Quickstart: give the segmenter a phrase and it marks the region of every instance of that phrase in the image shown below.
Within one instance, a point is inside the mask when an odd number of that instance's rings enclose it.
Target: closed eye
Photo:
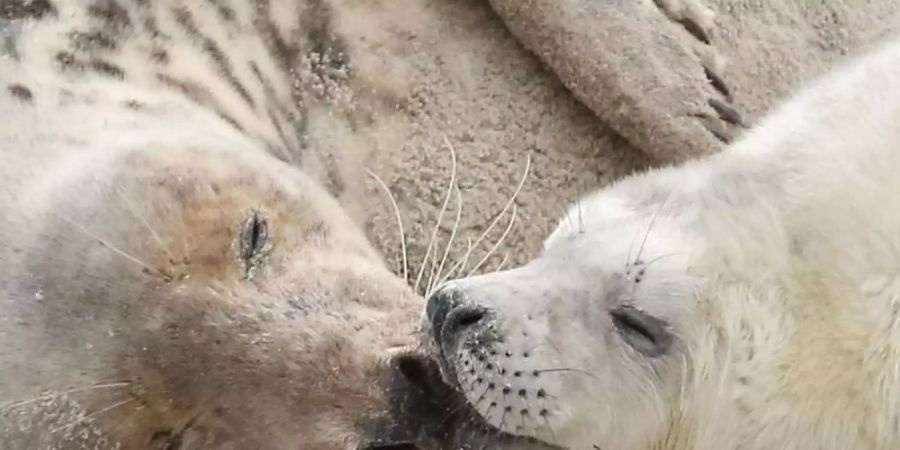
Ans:
[[[667,324],[663,321],[632,306],[624,305],[614,308],[610,312],[613,322],[623,340],[638,352],[649,357],[657,357],[666,353],[675,338],[667,329]]]
[[[265,252],[268,236],[268,222],[258,213],[254,211],[250,218],[247,219],[242,227],[240,239],[241,253],[241,258],[245,268],[249,275],[250,270],[258,263]]]

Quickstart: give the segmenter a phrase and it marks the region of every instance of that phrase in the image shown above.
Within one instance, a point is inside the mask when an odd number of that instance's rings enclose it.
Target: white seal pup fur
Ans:
[[[489,427],[466,438],[471,449],[500,432],[570,449],[640,450],[900,449],[900,40],[895,39],[810,84],[726,150],[707,159],[633,175],[577,202],[546,241],[542,254],[520,268],[449,282],[429,298],[426,328],[440,358],[444,378],[463,392],[472,414]]]

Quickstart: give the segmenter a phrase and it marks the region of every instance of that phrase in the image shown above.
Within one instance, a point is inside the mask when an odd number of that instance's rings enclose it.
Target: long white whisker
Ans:
[[[70,389],[51,393],[39,396],[34,398],[13,403],[6,405],[0,405],[0,410],[5,410],[7,411],[38,402],[70,394],[90,391],[95,390],[128,386],[132,382],[115,382],[113,383],[109,383]]]
[[[426,297],[433,291],[441,277],[442,272],[455,239],[461,219],[462,201],[461,193],[458,185],[454,187],[457,194],[457,213],[452,230],[436,273],[433,273],[432,279],[429,280],[428,290]]]
[[[466,276],[472,276],[493,254],[506,238],[514,225],[517,214],[517,206],[513,204],[509,222],[507,226],[500,237],[491,248],[474,267],[468,272]]]
[[[555,432],[551,426],[549,421],[547,417],[543,417],[545,423],[550,432],[552,441],[551,440],[551,444],[558,445],[558,441]]]
[[[583,195],[580,189],[578,191],[578,198],[576,202],[577,211],[578,219],[578,233],[584,233],[583,209]]]
[[[174,255],[164,243],[159,235],[142,214],[138,210],[134,205],[122,192],[117,190],[117,194],[120,199],[126,206],[130,213],[138,219],[148,231],[159,246],[166,254],[172,263],[179,261],[174,256]]]
[[[467,238],[467,242],[466,251],[463,255],[463,257],[449,268],[447,272],[439,281],[438,285],[442,284],[446,281],[452,276],[458,274],[461,269],[467,262],[472,249],[472,243],[471,238]]]
[[[95,412],[79,418],[65,425],[55,428],[49,430],[50,433],[56,433],[92,419],[100,415],[113,409],[138,400],[134,398],[130,398],[113,404]]]
[[[496,268],[495,268],[494,272],[498,272],[502,270],[508,261],[509,256],[509,252],[505,253],[503,258]]]
[[[553,373],[557,372],[562,373],[574,373],[589,376],[595,378],[601,378],[593,373],[585,370],[573,368],[551,368],[549,369],[535,370],[534,373],[542,374],[545,373]]]
[[[108,241],[87,230],[85,227],[65,217],[59,215],[55,215],[61,220],[69,224],[76,229],[95,240],[103,246],[109,249],[120,256],[128,260],[150,272],[166,276],[166,274],[132,255],[120,249]]]
[[[505,214],[514,203],[514,202],[524,185],[530,170],[531,160],[530,154],[526,154],[526,166],[520,181],[518,185],[509,200],[481,235],[476,240],[472,247],[473,250],[478,247],[481,242],[493,229],[499,221],[501,217]],[[465,272],[465,265],[460,267],[460,272]],[[467,260],[471,250],[464,256]]]
[[[654,213],[648,225],[648,227],[641,244],[638,250],[638,252],[635,258],[635,263],[639,262],[646,243],[648,239],[657,218],[659,214],[662,210],[668,201],[672,194],[672,191],[670,191],[667,196],[660,205]]]
[[[377,175],[373,171],[366,169],[368,175],[372,177],[381,187],[387,195],[395,214],[399,229],[402,260],[402,270],[403,280],[408,282],[408,264],[406,238],[402,218],[395,198],[385,182]]]
[[[443,136],[444,141],[448,147],[451,155],[451,175],[450,180],[441,209],[440,210],[435,224],[424,256],[414,284],[414,292],[419,293],[419,286],[426,268],[428,265],[428,261],[435,243],[439,229],[451,197],[456,180],[456,154],[454,149],[447,138]],[[436,260],[436,257],[431,258]]]

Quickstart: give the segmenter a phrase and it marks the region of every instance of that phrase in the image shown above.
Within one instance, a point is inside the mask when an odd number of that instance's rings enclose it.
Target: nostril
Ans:
[[[484,311],[479,309],[467,309],[460,312],[457,321],[460,327],[468,327],[474,325],[479,322],[484,318]]]
[[[441,337],[444,345],[450,344],[458,339],[462,332],[479,324],[485,319],[486,313],[485,308],[470,306],[460,306],[452,310],[448,315],[442,330],[441,331]]]
[[[410,355],[399,357],[396,363],[399,371],[411,384],[424,390],[426,390],[428,386],[427,380],[428,370],[420,359]]]

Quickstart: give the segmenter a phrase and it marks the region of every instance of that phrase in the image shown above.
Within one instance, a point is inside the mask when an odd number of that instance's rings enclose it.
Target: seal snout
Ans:
[[[454,286],[445,286],[430,296],[427,302],[426,312],[435,343],[445,357],[454,354],[461,345],[472,344],[481,341],[487,331],[493,327],[490,326],[494,316],[486,306],[467,301],[462,291]]]

